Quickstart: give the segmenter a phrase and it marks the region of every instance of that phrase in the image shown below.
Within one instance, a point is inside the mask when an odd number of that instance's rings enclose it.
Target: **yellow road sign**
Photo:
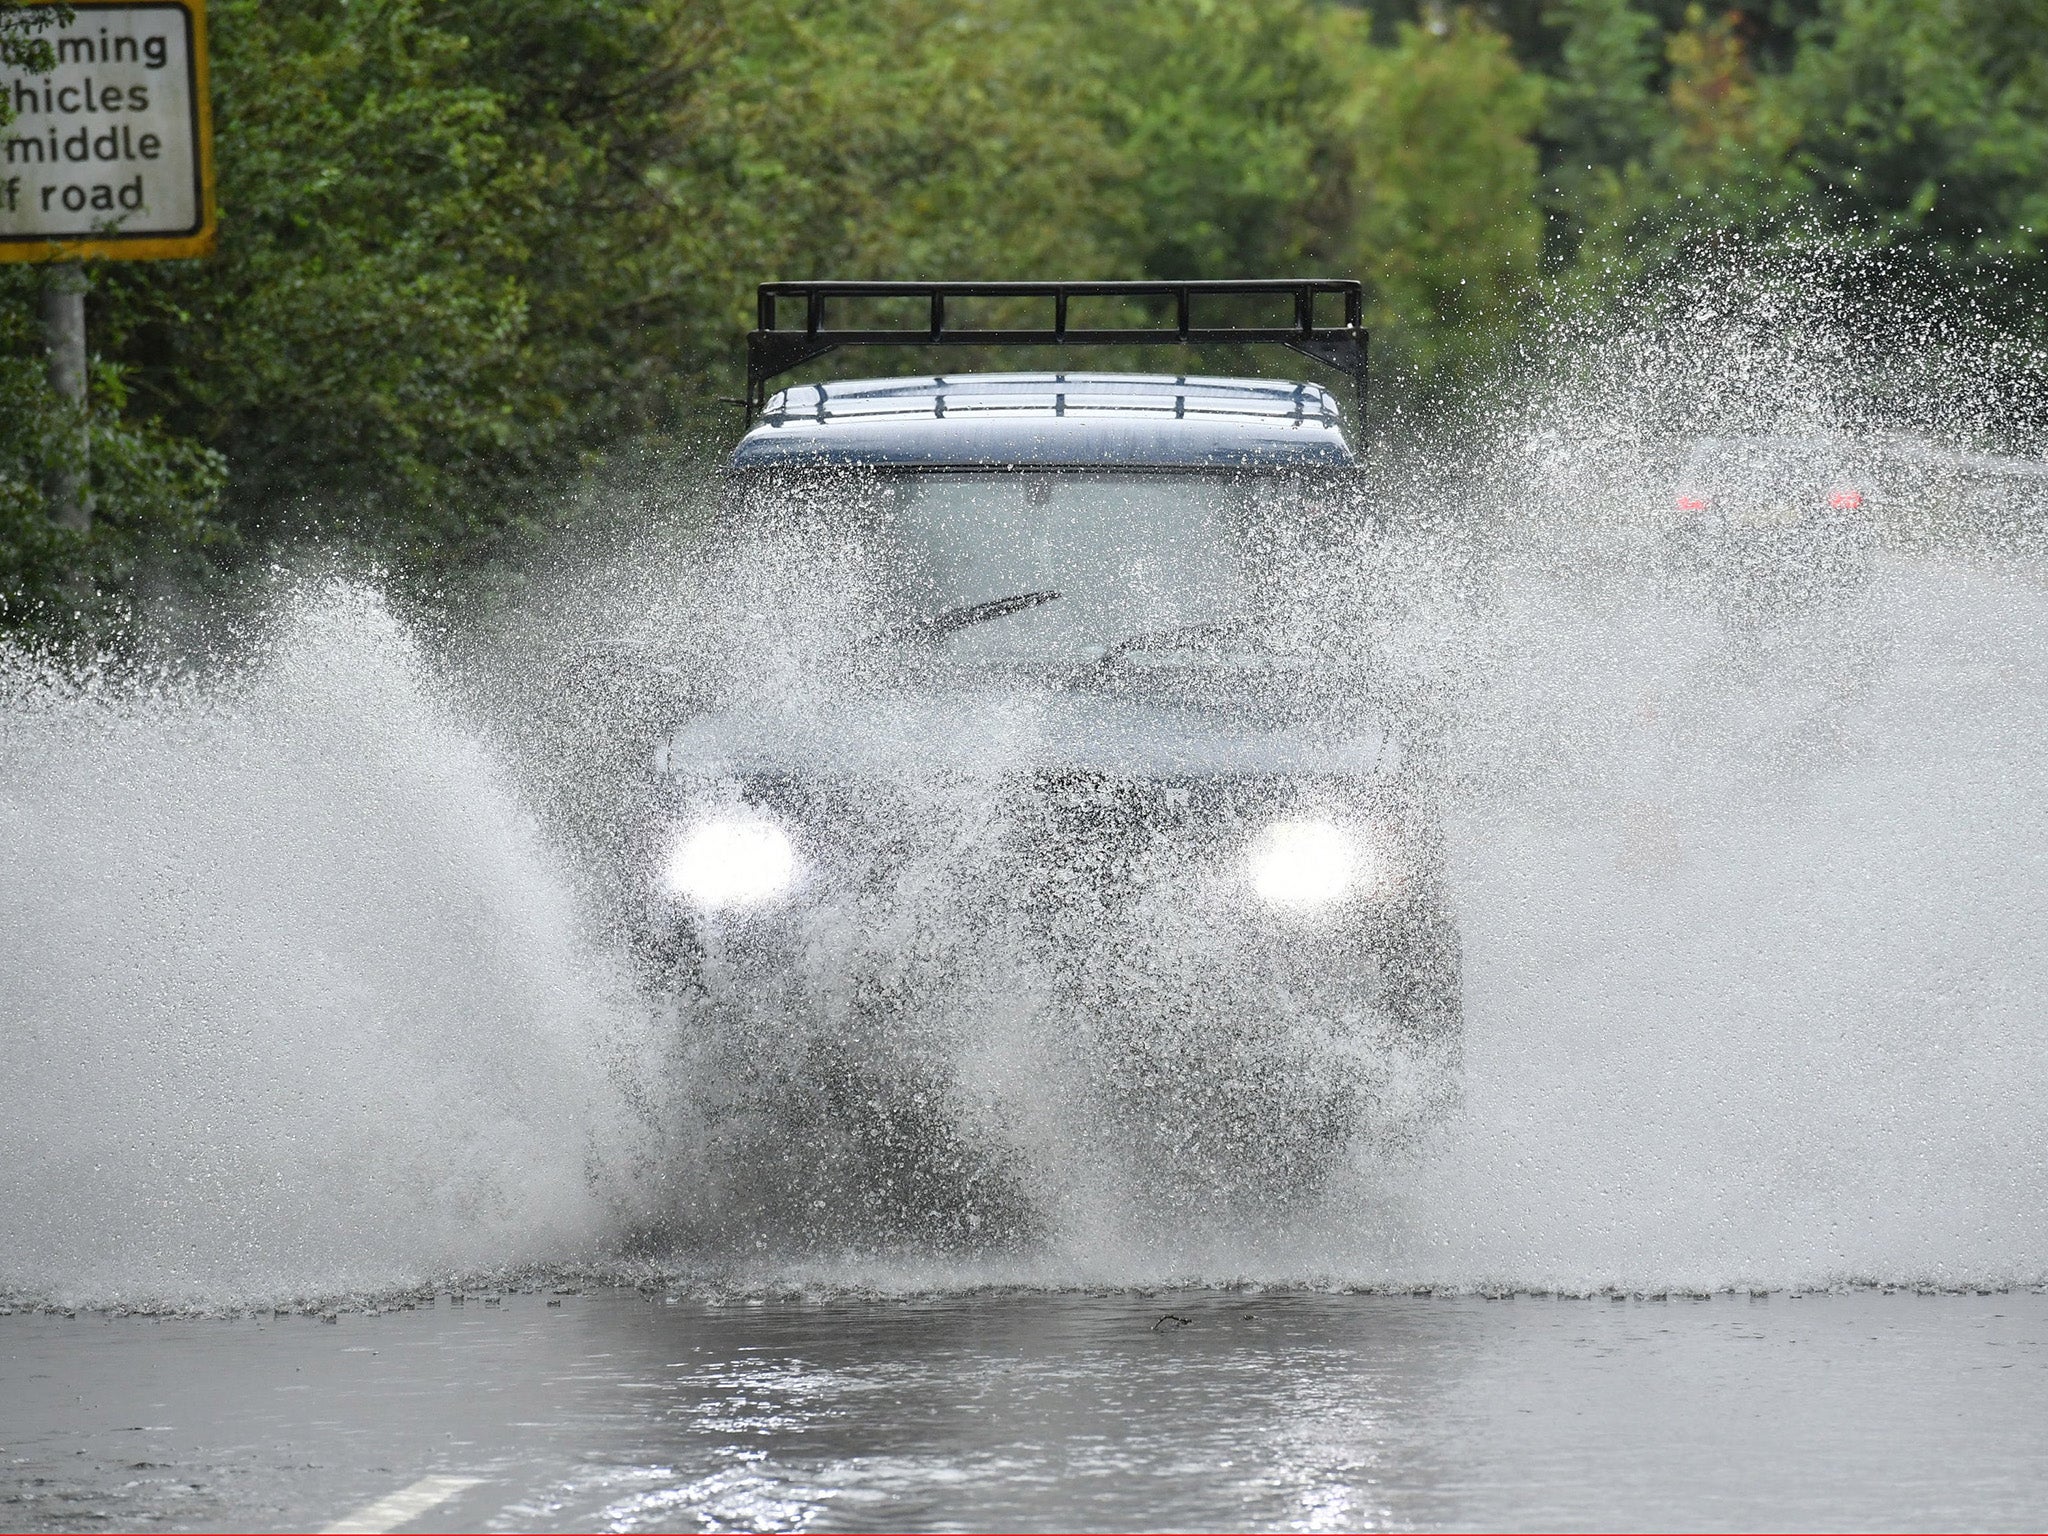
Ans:
[[[212,250],[216,231],[204,0],[71,0],[73,20],[37,34],[51,42],[57,63],[47,74],[15,67],[0,72],[13,120],[0,127],[0,260],[155,259],[204,255]]]

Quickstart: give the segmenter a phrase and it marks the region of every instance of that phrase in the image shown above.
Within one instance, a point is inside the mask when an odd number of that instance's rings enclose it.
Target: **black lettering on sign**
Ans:
[[[181,6],[157,0],[80,0],[73,15],[48,33],[52,68],[44,73],[23,69],[11,60],[0,60],[0,116],[12,119],[0,125],[0,257],[14,256],[18,242],[105,241],[118,255],[123,241],[187,241],[205,230],[207,211],[199,133],[204,106],[191,99],[198,72],[190,53],[197,31]],[[19,0],[0,0],[1,11]]]
[[[11,107],[15,116],[26,114],[45,115],[103,112],[147,112],[150,106],[150,91],[146,84],[108,86],[87,76],[80,84],[59,86],[30,79],[15,79],[0,88],[0,102]]]
[[[101,28],[98,38],[69,36],[55,40],[54,49],[57,63],[106,63],[137,62],[139,46],[141,60],[151,69],[163,69],[168,62],[169,48],[168,38],[161,34],[153,34],[139,41],[131,36],[113,37],[107,28]]]
[[[60,187],[48,186],[41,188],[41,202],[44,209],[50,209],[53,197],[68,211],[81,212],[87,209],[110,212],[115,210],[140,211],[145,205],[143,178],[139,175],[123,183],[68,184]]]

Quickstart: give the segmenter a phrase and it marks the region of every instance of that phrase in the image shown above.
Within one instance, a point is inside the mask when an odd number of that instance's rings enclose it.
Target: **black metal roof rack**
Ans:
[[[1166,344],[1275,344],[1288,347],[1349,376],[1362,425],[1368,363],[1367,335],[1362,326],[1363,292],[1359,281],[1335,279],[1262,279],[1252,280],[1049,282],[902,282],[802,281],[764,283],[758,287],[758,328],[748,336],[747,422],[765,405],[770,380],[843,346],[1120,346]],[[947,326],[947,299],[1012,297],[1051,299],[1052,326],[1034,329],[958,329]],[[1071,300],[1100,297],[1172,300],[1175,317],[1170,325],[1078,330],[1068,324]],[[891,329],[834,329],[828,323],[828,303],[835,299],[885,299],[918,297],[928,301],[928,326]],[[1197,326],[1192,313],[1196,298],[1288,295],[1293,301],[1293,324],[1281,327]],[[1341,295],[1344,307],[1343,326],[1317,326],[1314,305],[1319,295]],[[778,327],[778,302],[803,301],[802,327]]]

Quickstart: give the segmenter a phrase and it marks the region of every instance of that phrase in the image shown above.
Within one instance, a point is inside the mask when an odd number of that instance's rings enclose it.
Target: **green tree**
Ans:
[[[1909,0],[1834,0],[1811,31],[1788,81],[1788,98],[1803,122],[1795,160],[1841,219],[1880,243],[1905,247],[1959,274],[1975,276],[1993,265],[2025,282],[2037,303],[2045,287],[2044,247],[2048,247],[2048,7],[2039,0],[1959,0],[1936,6]]]
[[[96,358],[89,368],[85,431],[95,506],[94,527],[83,533],[53,523],[47,486],[80,445],[78,409],[52,390],[43,353],[38,304],[43,273],[33,266],[10,265],[0,277],[0,627],[36,631],[60,639],[119,617],[145,569],[203,572],[225,534],[213,517],[224,475],[220,458],[196,443],[174,438],[153,421],[130,418],[128,370]],[[25,72],[45,72],[55,64],[47,30],[72,18],[68,6],[27,7],[0,0],[0,65]],[[0,125],[12,119],[11,100],[0,94]]]
[[[1544,22],[1562,33],[1546,95],[1541,137],[1547,168],[1543,199],[1551,221],[1549,247],[1554,261],[1570,260],[1592,228],[1606,226],[1623,216],[1631,200],[1630,183],[1663,132],[1667,119],[1654,85],[1661,63],[1662,30],[1654,18],[1627,0],[1558,0],[1544,11]]]
[[[220,251],[194,262],[100,265],[93,278],[93,454],[101,521],[87,540],[48,527],[41,492],[66,436],[40,360],[34,272],[0,269],[0,622],[144,585],[152,568],[201,574],[303,535],[360,547],[423,575],[517,563],[556,512],[542,488],[636,437],[679,455],[726,435],[754,282],[772,277],[1356,275],[1369,283],[1376,354],[1441,395],[1513,340],[1539,283],[1561,283],[1588,305],[1728,230],[1759,241],[1813,229],[1910,257],[1930,282],[1971,283],[2010,329],[2035,325],[2048,279],[2048,0],[1765,0],[1725,13],[1674,0],[1371,0],[652,0],[213,0]],[[0,0],[0,55],[36,67],[36,12]],[[908,355],[834,359],[827,367],[913,366]]]
[[[1206,0],[1132,0],[1125,4],[1072,6],[1065,58],[1089,79],[1090,102],[1121,160],[1112,190],[1128,275],[1174,279],[1257,276],[1295,269],[1324,242],[1318,213],[1331,191],[1334,116],[1345,96],[1346,70],[1358,57],[1350,37],[1334,34],[1318,0],[1275,0],[1259,5],[1228,5]]]
[[[739,330],[752,324],[752,285],[762,279],[855,275],[874,278],[1097,275],[1116,269],[1120,234],[1103,192],[1118,167],[1054,12],[1029,0],[993,0],[969,7],[943,0],[817,0],[793,7],[773,0],[729,0],[722,24],[731,46],[695,88],[696,133],[653,178],[667,203],[682,264],[695,275],[701,353],[714,376],[732,388]]]
[[[123,269],[107,279],[109,345],[141,367],[142,401],[179,431],[219,449],[233,466],[230,512],[239,531],[258,542],[304,525],[416,556],[486,547],[500,522],[458,492],[542,460],[591,413],[631,406],[562,366],[564,353],[604,350],[589,334],[618,301],[618,283],[587,287],[580,316],[540,279],[579,271],[616,222],[593,216],[636,170],[605,163],[615,138],[638,128],[630,107],[596,130],[585,126],[616,78],[556,92],[554,77],[508,67],[578,5],[478,6],[467,27],[451,25],[450,8],[403,0],[275,6],[228,0],[213,9],[222,240],[212,260]],[[500,53],[481,69],[475,37],[489,34]]]
[[[253,550],[304,531],[380,551],[421,570],[517,557],[546,497],[523,494],[627,435],[701,422],[706,394],[736,389],[737,338],[756,279],[838,269],[890,275],[1107,267],[1089,188],[1107,163],[1095,119],[1067,106],[1049,27],[1028,4],[967,9],[926,0],[788,6],[753,0],[638,5],[615,0],[315,0],[285,9],[250,0],[217,0],[213,13],[222,237],[213,260],[110,274],[104,324],[111,349],[138,366],[138,402],[230,462],[229,517]]]
[[[1543,109],[1543,83],[1516,64],[1503,35],[1466,15],[1439,26],[1403,25],[1393,46],[1363,54],[1339,118],[1347,153],[1343,181],[1349,192],[1349,217],[1342,231],[1352,266],[1372,284],[1374,321],[1405,366],[1454,376],[1496,353],[1517,331],[1539,275],[1543,227],[1537,199],[1538,161],[1532,139]]]
[[[1535,155],[1530,140],[1541,104],[1541,83],[1515,63],[1503,35],[1466,12],[1435,23],[1376,27],[1371,16],[1312,0],[1237,6],[1214,0],[1135,0],[1090,10],[1078,36],[1097,70],[1095,94],[1125,168],[1113,200],[1132,214],[1127,271],[1156,278],[1256,276],[1307,270],[1360,277],[1371,286],[1370,317],[1380,355],[1404,369],[1457,372],[1485,356],[1512,334],[1537,271],[1541,225],[1534,212]]]
[[[60,640],[116,623],[130,611],[131,599],[155,579],[173,578],[183,591],[206,580],[229,535],[214,516],[225,477],[224,460],[197,443],[174,437],[152,421],[129,418],[125,371],[99,360],[90,368],[88,437],[95,520],[89,533],[57,526],[45,488],[68,448],[78,440],[68,406],[51,391],[40,353],[40,337],[20,324],[21,306],[0,308],[0,517],[0,628],[37,631]]]

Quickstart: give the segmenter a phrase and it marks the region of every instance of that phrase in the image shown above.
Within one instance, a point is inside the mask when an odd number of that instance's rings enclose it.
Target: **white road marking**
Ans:
[[[340,1520],[322,1528],[323,1536],[340,1536],[344,1533],[384,1533],[393,1531],[419,1517],[435,1506],[483,1482],[482,1478],[450,1475],[432,1475],[359,1508]]]

